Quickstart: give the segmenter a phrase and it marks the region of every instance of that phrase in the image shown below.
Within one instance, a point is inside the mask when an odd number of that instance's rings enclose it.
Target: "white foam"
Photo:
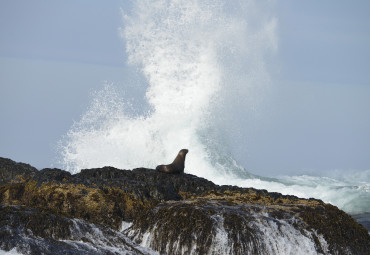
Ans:
[[[224,225],[224,218],[220,215],[213,215],[212,217],[215,223],[216,235],[215,235],[208,252],[208,254],[232,254],[232,246],[230,242],[229,244],[228,232],[225,230]]]
[[[8,251],[0,250],[0,255],[21,255],[22,253],[17,252],[17,250],[18,249],[14,248]]]
[[[291,223],[287,222],[284,220],[277,220],[267,219],[268,216],[266,214],[266,218],[262,217],[255,217],[255,221],[252,221],[251,225],[256,225],[259,230],[261,230],[263,236],[262,236],[261,240],[266,250],[266,254],[280,254],[285,255],[292,254],[290,255],[301,254],[310,254],[314,255],[318,254],[315,247],[315,243],[312,237],[312,233],[306,231],[305,235],[298,230],[293,227]],[[321,237],[319,240],[323,242],[323,246],[326,247],[327,245],[326,241]]]
[[[216,178],[212,180],[216,183],[221,184],[236,185],[242,187],[253,187],[259,189],[265,189],[271,192],[278,192],[287,195],[295,195],[302,198],[314,198],[323,200],[324,202],[333,204],[345,211],[352,214],[366,212],[370,211],[370,196],[369,183],[358,180],[356,181],[352,179],[351,181],[339,180],[333,178],[302,175],[304,176],[287,176],[276,179],[270,179],[261,177],[257,178],[244,179],[238,178]]]
[[[133,223],[132,222],[128,222],[122,221],[122,226],[121,224],[120,232],[122,232],[131,227]]]
[[[58,240],[64,242],[75,247],[77,251],[81,246],[88,250],[94,251],[111,252],[115,254],[131,254],[133,249],[134,248],[144,254],[158,254],[158,253],[148,248],[142,247],[135,244],[124,234],[120,231],[115,231],[111,229],[107,229],[107,232],[105,233],[95,225],[91,223],[87,223],[79,219],[73,219],[73,226],[70,227],[71,233],[71,238],[66,240]],[[122,224],[122,228],[129,227],[131,223],[126,222]],[[119,241],[124,240],[125,242]]]

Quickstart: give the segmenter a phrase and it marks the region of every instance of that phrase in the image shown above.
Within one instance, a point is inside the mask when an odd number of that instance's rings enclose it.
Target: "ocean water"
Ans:
[[[335,205],[351,214],[364,215],[367,221],[370,210],[370,170],[356,173],[316,176],[305,175],[272,177],[266,176],[257,176],[234,160],[224,140],[225,134],[230,131],[224,123],[231,120],[234,110],[238,109],[238,116],[255,104],[257,92],[270,84],[270,78],[266,61],[278,49],[276,32],[278,23],[271,10],[271,2],[251,1],[189,0],[134,0],[130,10],[122,10],[123,24],[121,35],[125,42],[128,63],[136,68],[144,78],[147,86],[142,104],[138,105],[132,104],[132,99],[123,97],[120,88],[113,84],[104,84],[101,90],[95,93],[90,106],[80,120],[73,125],[60,144],[61,165],[73,174],[85,168],[112,166],[123,169],[132,169],[138,167],[154,168],[159,164],[172,161],[180,149],[188,148],[185,172],[206,178],[218,184],[229,184],[244,187],[252,187],[307,198],[314,197]]]

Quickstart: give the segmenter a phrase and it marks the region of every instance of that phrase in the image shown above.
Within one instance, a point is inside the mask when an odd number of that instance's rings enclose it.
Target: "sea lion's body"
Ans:
[[[187,149],[183,149],[181,150],[180,150],[174,161],[171,164],[167,165],[160,165],[156,167],[156,170],[160,172],[176,174],[179,174],[184,173],[185,161],[186,153],[187,155],[188,151]]]

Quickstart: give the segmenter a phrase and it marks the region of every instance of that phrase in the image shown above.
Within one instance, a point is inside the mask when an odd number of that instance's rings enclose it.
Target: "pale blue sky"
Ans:
[[[370,14],[370,1],[300,1],[286,0],[275,3],[275,15],[278,21],[278,31],[279,44],[272,72],[272,87],[268,101],[260,107],[260,115],[247,115],[241,123],[245,132],[242,136],[249,144],[240,143],[233,148],[236,158],[247,168],[266,175],[276,172],[284,174],[354,169],[362,170],[370,169]],[[140,97],[143,93],[143,85],[134,90],[132,84],[140,82],[128,71],[123,40],[119,36],[118,28],[123,26],[120,10],[127,8],[128,0],[104,1],[78,0],[71,1],[25,0],[0,0],[0,156],[29,163],[39,168],[55,166],[55,147],[57,142],[79,118],[89,104],[90,93],[105,81],[121,84],[129,96]],[[231,135],[230,140],[239,138]]]

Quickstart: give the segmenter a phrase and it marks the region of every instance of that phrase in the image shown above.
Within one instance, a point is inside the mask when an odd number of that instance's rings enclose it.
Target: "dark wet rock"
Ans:
[[[9,159],[0,157],[0,185],[3,185],[8,183],[12,181],[15,182],[19,182],[24,181],[29,178],[35,175],[38,171],[37,169],[27,164],[15,162]]]
[[[333,253],[337,252],[340,254],[344,254],[348,253],[353,254],[367,254],[370,250],[370,238],[366,229],[355,221],[352,217],[331,204],[326,204],[318,207],[308,207],[306,208],[298,207],[299,212],[302,218],[306,223],[309,229],[316,231],[324,236],[329,245],[329,250]],[[305,210],[299,210],[301,208]]]
[[[367,254],[370,244],[370,239],[366,231],[348,215],[331,205],[327,205],[316,201],[312,202],[287,204],[242,203],[233,197],[211,195],[204,198],[195,198],[187,200],[164,202],[136,218],[131,227],[124,232],[137,243],[160,252],[160,254],[185,254],[189,251],[195,251],[195,254],[332,254]],[[328,226],[324,219],[330,222]]]
[[[123,221],[134,223],[124,232],[137,242],[158,251],[162,254],[194,254],[288,254],[293,252],[288,247],[297,247],[295,251],[307,251],[324,254],[365,254],[370,248],[370,238],[367,230],[348,215],[334,206],[328,205],[317,199],[305,199],[249,188],[242,188],[234,186],[219,186],[203,178],[188,174],[175,175],[158,172],[152,169],[139,168],[132,170],[121,170],[111,167],[84,169],[80,173],[72,175],[68,172],[58,169],[45,169],[38,171],[27,165],[0,159],[1,166],[5,165],[3,183],[0,187],[0,203],[5,206],[23,206],[52,215],[45,220],[35,217],[32,222],[37,222],[31,226],[37,237],[50,240],[61,238],[63,234],[69,238],[74,233],[68,233],[70,220],[62,227],[63,219],[78,219],[95,226],[101,226],[117,234]],[[55,230],[43,231],[55,221]],[[19,220],[24,223],[25,219],[20,216]],[[19,176],[20,170],[24,171],[24,175]],[[44,226],[38,229],[35,225]],[[26,232],[31,228],[25,227]],[[287,246],[280,246],[285,242]]]
[[[39,187],[42,183],[49,183],[53,182],[58,183],[62,183],[68,181],[70,181],[72,178],[71,173],[66,171],[54,168],[54,169],[47,168],[39,171],[33,176],[32,180],[38,181],[37,182]]]
[[[153,254],[149,250],[138,246],[121,233],[100,225],[96,225],[79,220],[69,218],[51,213],[41,209],[35,209],[16,206],[0,206],[0,249],[7,251],[15,249],[20,253],[35,255],[44,254],[62,255],[67,254],[92,254]]]

